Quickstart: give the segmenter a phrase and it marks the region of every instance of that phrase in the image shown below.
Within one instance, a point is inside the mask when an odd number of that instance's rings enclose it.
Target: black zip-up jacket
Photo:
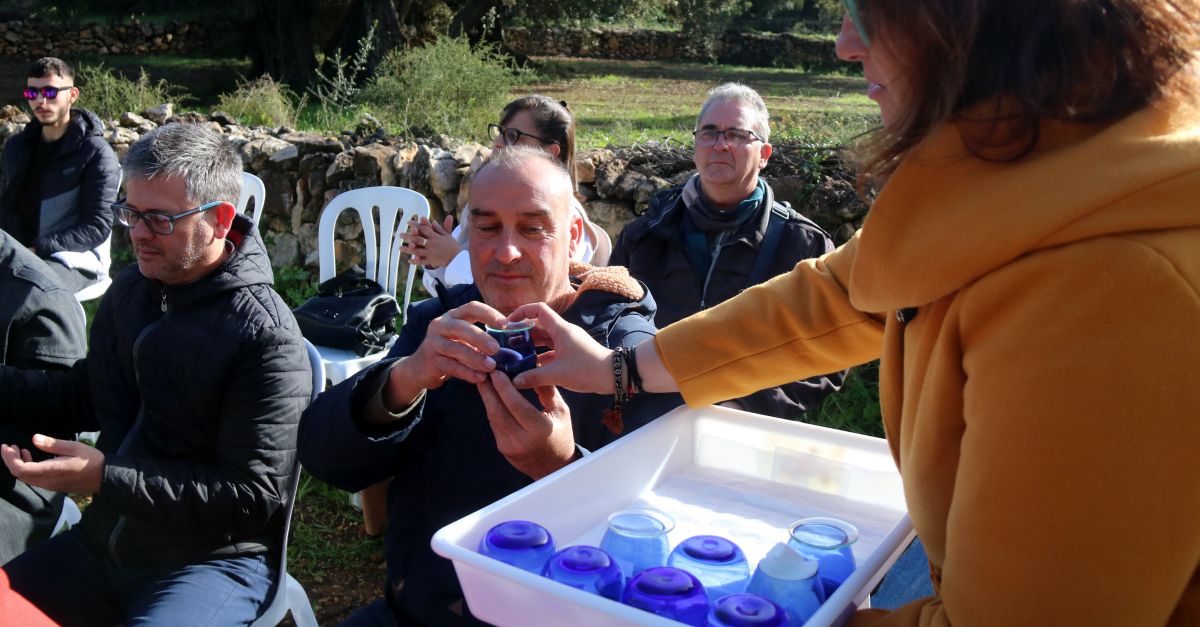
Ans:
[[[294,466],[298,420],[311,397],[311,370],[303,341],[290,310],[272,288],[272,273],[265,251],[248,218],[238,215],[229,240],[238,242],[232,255],[214,272],[188,285],[168,287],[142,276],[135,264],[121,272],[103,298],[91,330],[89,355],[65,373],[0,368],[0,404],[17,423],[35,424],[51,416],[58,417],[58,435],[100,429],[98,448],[106,454],[102,485],[80,522],[86,539],[120,566],[169,565],[269,551],[280,541],[288,476]]]
[[[457,625],[478,623],[467,609],[451,562],[433,553],[429,542],[436,530],[531,483],[531,479],[511,466],[498,450],[476,385],[454,378],[426,394],[424,401],[409,414],[410,423],[383,431],[358,422],[366,402],[379,386],[378,379],[396,359],[415,353],[431,321],[449,309],[482,298],[474,284],[451,287],[446,303],[434,298],[413,305],[395,345],[384,360],[323,393],[305,413],[301,424],[300,457],[305,470],[334,486],[353,492],[394,476],[388,495],[388,523],[385,541],[388,575],[385,593],[401,624]],[[654,302],[641,285],[625,276],[623,281],[642,296],[635,298],[603,289],[583,290],[562,316],[608,347],[633,345],[653,335]],[[570,410],[576,443],[592,451],[618,438],[601,425],[601,410],[611,407],[612,397],[560,391]],[[678,394],[639,394],[622,408],[626,434],[683,403]],[[600,273],[615,274],[607,269],[597,269]]]
[[[59,251],[83,252],[95,250],[110,237],[113,218],[110,206],[116,199],[120,178],[120,168],[115,154],[103,136],[104,124],[92,113],[84,109],[72,108],[68,128],[62,139],[58,152],[52,156],[43,172],[40,189],[41,208],[38,233],[25,233],[15,201],[27,172],[31,142],[41,142],[42,124],[35,119],[5,144],[0,172],[0,227],[28,246],[32,244],[43,259]]]
[[[792,270],[799,261],[822,255],[835,249],[832,240],[820,227],[786,205],[775,202],[771,187],[767,184],[759,211],[717,247],[711,267],[705,277],[691,264],[682,235],[682,221],[686,207],[679,187],[663,191],[653,198],[646,213],[628,224],[618,237],[608,264],[625,266],[633,277],[646,284],[658,305],[655,321],[659,328],[730,299],[749,287],[750,276],[764,239],[772,211],[784,218],[782,236],[774,259],[769,265],[764,281]],[[793,420],[801,413],[816,406],[826,396],[840,388],[845,372],[839,372],[766,389],[736,400],[747,411]]]

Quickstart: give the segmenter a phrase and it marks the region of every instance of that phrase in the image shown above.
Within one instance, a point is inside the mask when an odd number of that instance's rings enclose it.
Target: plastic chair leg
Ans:
[[[287,606],[297,627],[319,627],[318,623],[307,595],[303,588],[291,575],[287,575],[286,582],[286,594]]]

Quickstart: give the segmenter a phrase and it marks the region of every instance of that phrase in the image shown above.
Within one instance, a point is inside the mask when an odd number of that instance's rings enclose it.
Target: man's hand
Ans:
[[[507,320],[498,311],[483,303],[474,301],[442,314],[428,325],[425,337],[415,352],[399,362],[391,370],[383,392],[383,402],[390,411],[398,411],[411,404],[421,390],[431,390],[439,387],[451,376],[475,384],[483,382],[496,367],[492,357],[499,349],[497,342],[474,324],[480,322],[501,327]]]
[[[488,379],[477,384],[499,450],[513,467],[537,480],[569,464],[576,452],[569,408],[553,385],[534,388],[544,409],[539,409],[526,400],[503,373],[494,370]]]
[[[100,490],[106,456],[102,452],[86,444],[69,440],[61,440],[38,434],[32,437],[33,444],[40,450],[56,455],[54,458],[34,463],[31,453],[14,445],[0,444],[0,456],[14,477],[30,485],[49,490],[79,494],[92,494]]]

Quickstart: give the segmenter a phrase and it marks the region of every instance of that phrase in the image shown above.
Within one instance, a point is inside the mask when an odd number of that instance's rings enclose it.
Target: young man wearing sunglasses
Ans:
[[[48,263],[65,287],[77,291],[101,279],[109,271],[109,238],[112,226],[111,203],[115,200],[119,183],[119,165],[115,154],[103,136],[104,125],[93,113],[73,106],[80,94],[71,65],[53,57],[43,57],[31,65],[23,95],[34,117],[24,130],[6,142],[0,167],[0,227]]]
[[[618,237],[609,264],[626,266],[633,277],[645,282],[659,307],[654,323],[660,328],[733,297],[741,291],[792,269],[802,259],[819,256],[834,249],[831,238],[817,225],[785,205],[775,202],[772,189],[759,175],[771,155],[767,109],[761,97],[747,86],[729,82],[712,90],[700,111],[694,133],[696,174],[683,186],[662,192],[652,200],[646,214],[627,225]],[[789,383],[728,401],[724,404],[751,412],[792,419],[815,406],[842,383],[842,372]]]

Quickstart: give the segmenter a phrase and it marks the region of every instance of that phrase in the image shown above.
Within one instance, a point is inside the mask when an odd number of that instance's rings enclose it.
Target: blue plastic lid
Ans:
[[[782,608],[770,600],[754,594],[742,593],[728,595],[717,600],[712,609],[712,615],[718,620],[718,624],[733,627],[753,626],[758,627],[776,627],[786,624],[786,613]]]
[[[634,586],[640,593],[661,597],[680,597],[689,596],[699,585],[697,580],[687,572],[677,568],[669,567],[653,567],[645,570],[635,577]]]
[[[683,552],[689,557],[698,561],[723,563],[734,559],[738,552],[737,547],[729,540],[716,536],[702,535],[689,538],[681,543]]]
[[[521,520],[514,520],[501,523],[493,527],[487,534],[487,542],[493,546],[504,549],[532,549],[546,545],[551,541],[549,532],[538,524]]]
[[[572,571],[584,573],[598,571],[607,568],[613,563],[607,553],[600,549],[595,547],[579,545],[570,547],[560,552],[555,558],[562,567]]]

